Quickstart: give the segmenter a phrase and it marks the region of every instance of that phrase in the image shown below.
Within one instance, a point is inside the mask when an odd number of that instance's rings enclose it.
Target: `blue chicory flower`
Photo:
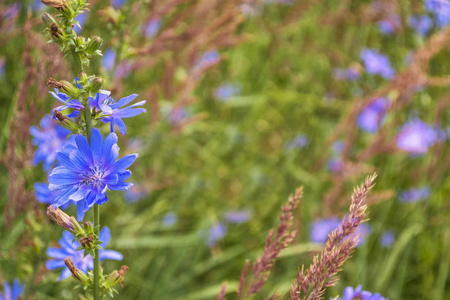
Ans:
[[[151,19],[151,20],[147,22],[146,26],[144,28],[144,33],[147,38],[154,38],[158,32],[160,28],[162,23],[161,19]]]
[[[62,191],[55,200],[53,205],[58,207],[71,200],[77,202],[77,213],[78,219],[95,204],[103,204],[108,200],[106,194],[106,190],[125,190],[130,188],[132,184],[124,181],[130,177],[131,173],[127,168],[133,164],[138,155],[134,154],[128,155],[117,161],[119,154],[119,148],[117,145],[118,136],[114,133],[108,134],[104,141],[98,129],[94,128],[92,133],[90,146],[86,137],[79,135],[75,136],[75,146],[69,145],[56,155],[60,165],[51,171],[48,177],[50,191]]]
[[[212,247],[216,245],[218,240],[225,236],[227,229],[226,225],[221,222],[217,222],[211,227],[208,233],[207,239],[206,241],[209,246]]]
[[[436,18],[436,24],[439,28],[443,28],[450,24],[450,1],[448,0],[426,0],[425,3],[425,8],[430,12],[434,14]]]
[[[366,70],[369,74],[378,75],[386,79],[391,79],[396,75],[390,64],[388,57],[379,53],[376,49],[364,49],[361,54],[361,58],[363,61]]]
[[[385,34],[389,35],[393,33],[401,26],[401,22],[399,16],[395,14],[394,14],[389,17],[389,18],[382,20],[378,22],[378,26],[381,32]]]
[[[411,28],[415,29],[420,36],[425,36],[431,28],[432,26],[432,20],[429,16],[425,15],[421,16],[410,16],[408,20],[408,24],[409,24]]]
[[[380,242],[383,247],[390,247],[395,241],[395,236],[393,231],[389,230],[383,232],[380,238]]]
[[[250,219],[251,215],[251,211],[249,210],[240,210],[236,211],[229,211],[225,212],[224,216],[226,220],[230,223],[238,224],[246,222]]]
[[[396,144],[399,149],[407,152],[414,155],[422,154],[426,154],[428,148],[432,146],[436,143],[438,139],[438,135],[435,129],[431,126],[425,123],[419,119],[415,119],[402,126],[397,134],[396,139]]]
[[[71,132],[60,125],[48,115],[45,115],[40,121],[40,125],[41,129],[35,126],[30,127],[30,132],[33,137],[32,144],[38,147],[34,155],[33,164],[36,165],[43,161],[44,169],[45,171],[49,171],[53,165],[58,151],[60,151],[66,143],[66,137]]]
[[[412,188],[408,190],[404,190],[399,193],[399,200],[404,203],[414,203],[420,201],[425,200],[429,197],[430,193],[430,189],[427,185],[422,187],[416,188]]]
[[[241,88],[239,84],[233,83],[224,83],[218,88],[214,91],[214,93],[215,97],[221,101],[226,101],[230,99],[232,97],[239,95],[241,92]]]
[[[5,281],[4,286],[3,295],[1,292],[0,295],[0,300],[18,300],[25,288],[25,286],[21,284],[17,278],[14,281],[12,288],[9,283]]]
[[[328,237],[329,234],[334,230],[341,225],[341,220],[338,220],[340,219],[333,217],[329,217],[331,218],[323,219],[319,219],[313,222],[310,227],[310,241],[314,243],[323,244],[327,241]]]
[[[384,120],[390,103],[386,98],[378,98],[373,101],[358,115],[357,119],[357,123],[360,128],[364,131],[371,133],[376,133]]]
[[[177,222],[177,218],[175,214],[176,213],[170,212],[163,216],[162,223],[164,227],[170,227],[175,224],[176,220]]]
[[[64,268],[61,273],[59,279],[60,280],[67,278],[72,275],[69,269],[65,266],[64,259],[70,257],[73,261],[76,267],[85,273],[89,270],[93,269],[93,258],[89,255],[84,257],[84,250],[76,250],[80,245],[79,241],[74,241],[74,236],[70,233],[64,230],[63,237],[59,240],[60,248],[49,247],[47,251],[47,255],[52,258],[45,263],[48,270],[52,270],[62,268]],[[103,249],[99,250],[99,257],[100,261],[107,259],[118,260],[122,260],[123,258],[122,254],[113,250],[103,250],[109,242],[111,238],[109,227],[104,226],[99,235],[99,240],[103,242],[101,245]]]
[[[308,145],[309,141],[309,139],[303,134],[298,134],[293,140],[286,145],[286,149],[288,150],[301,149]]]
[[[337,300],[388,300],[379,294],[378,293],[374,294],[371,293],[367,291],[362,291],[362,285],[359,285],[355,290],[351,287],[346,287],[344,291],[343,296],[342,298],[337,298]]]

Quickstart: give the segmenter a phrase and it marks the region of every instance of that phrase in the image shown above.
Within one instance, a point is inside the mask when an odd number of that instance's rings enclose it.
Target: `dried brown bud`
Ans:
[[[63,83],[56,80],[50,77],[49,76],[47,83],[48,86],[51,87],[57,88],[60,89],[63,87]]]
[[[124,277],[126,274],[129,268],[128,266],[124,265],[123,265],[119,271],[116,270],[112,272],[108,278],[105,283],[107,286],[112,287],[118,283],[123,288]]]
[[[41,1],[44,5],[58,9],[60,9],[66,6],[66,2],[63,0],[41,0]]]
[[[84,237],[80,239],[80,241],[81,245],[85,248],[91,248],[93,244],[94,240],[94,236],[86,236],[88,237]]]
[[[65,213],[61,210],[52,205],[50,205],[47,209],[47,214],[51,220],[52,220],[67,230],[71,232],[75,232],[75,226],[74,226],[72,218]]]
[[[50,33],[53,37],[58,38],[60,37],[61,33],[61,32],[57,24],[56,23],[52,23],[50,26]]]
[[[73,261],[70,257],[67,257],[64,261],[65,264],[72,274],[74,278],[83,283],[83,284],[87,284],[88,282],[88,278],[86,274],[80,270],[76,268],[76,267]]]
[[[57,121],[64,122],[64,120],[68,119],[68,117],[67,117],[60,112],[61,111],[56,110],[52,111],[54,112],[54,116],[59,120]]]

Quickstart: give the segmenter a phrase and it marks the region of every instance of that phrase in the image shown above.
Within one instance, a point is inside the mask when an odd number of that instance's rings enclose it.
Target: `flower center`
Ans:
[[[96,186],[100,186],[103,182],[103,177],[105,172],[103,166],[104,165],[100,165],[92,168],[87,172],[82,173],[83,177],[82,184],[87,185]]]

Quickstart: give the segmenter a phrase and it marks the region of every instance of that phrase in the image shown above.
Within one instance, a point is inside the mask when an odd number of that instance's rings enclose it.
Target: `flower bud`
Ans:
[[[72,98],[76,98],[79,96],[80,92],[80,90],[72,84],[67,81],[63,80],[59,82],[62,84],[62,90],[68,95],[72,97]]]
[[[56,25],[56,22],[54,18],[48,13],[44,13],[41,18],[44,23],[49,26],[55,23]]]
[[[89,40],[86,46],[86,52],[90,54],[96,53],[95,52],[101,47],[103,40],[99,37],[94,37],[90,39]]]
[[[55,110],[53,110],[53,112],[54,118],[55,118],[60,122],[63,127],[73,132],[73,133],[77,133],[79,131],[79,127],[77,123],[75,122],[70,118],[64,115],[59,111]]]
[[[106,286],[111,288],[117,284],[120,284],[123,289],[124,276],[126,275],[126,274],[129,268],[128,266],[124,265],[123,265],[119,271],[116,270],[112,272],[108,278],[105,283]]]
[[[50,87],[55,87],[53,88],[61,89],[63,86],[64,85],[60,82],[50,77],[49,77],[47,81],[47,85]]]
[[[62,32],[59,28],[57,24],[58,23],[52,23],[50,26],[50,32],[51,36],[57,39],[61,38]]]
[[[92,223],[90,222],[85,222],[84,225],[84,229],[87,233],[91,233],[95,232],[93,230]]]
[[[97,77],[91,82],[90,87],[92,92],[95,93],[101,88],[104,82],[104,81],[101,77]]]
[[[58,9],[61,9],[66,6],[66,2],[63,0],[41,0],[41,1],[44,5]]]
[[[84,237],[80,239],[80,244],[84,247],[82,248],[88,249],[92,247],[94,242],[94,236],[88,236]]]
[[[50,205],[47,209],[47,214],[49,218],[67,230],[73,233],[75,233],[76,232],[74,223],[70,216],[69,216],[61,210],[52,205]]]
[[[89,280],[88,276],[83,272],[81,270],[77,269],[75,265],[70,257],[67,257],[64,261],[65,264],[72,274],[75,279],[76,279],[85,285],[87,285]]]

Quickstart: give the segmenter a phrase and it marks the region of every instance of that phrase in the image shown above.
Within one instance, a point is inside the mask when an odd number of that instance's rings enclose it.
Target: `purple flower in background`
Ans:
[[[361,76],[360,71],[357,67],[350,67],[346,69],[341,69],[337,68],[333,70],[333,78],[336,80],[348,80],[352,81],[356,80]]]
[[[192,68],[192,72],[198,72],[203,70],[213,65],[217,64],[220,60],[220,54],[216,51],[207,51],[202,55],[200,59],[197,60]]]
[[[303,134],[298,134],[293,140],[286,145],[286,149],[291,150],[297,149],[301,149],[308,145],[309,141],[307,137]]]
[[[104,115],[101,120],[104,122],[109,122],[111,126],[111,132],[114,132],[114,125],[117,125],[122,135],[126,135],[126,128],[125,124],[122,119],[136,116],[147,111],[145,108],[137,107],[146,104],[146,100],[140,101],[127,107],[123,107],[128,104],[132,101],[139,95],[133,94],[129,96],[122,98],[118,101],[111,98],[102,94],[97,93],[96,98],[89,97],[89,102],[91,107],[95,107],[101,110]]]
[[[176,107],[174,108],[173,108],[168,117],[168,119],[169,123],[173,126],[177,126],[181,124],[188,118],[188,114],[186,110],[184,108],[180,107]]]
[[[390,104],[388,100],[384,98],[377,98],[368,105],[364,109],[357,117],[357,123],[360,129],[367,132],[372,133],[377,132],[380,126],[383,122],[385,118],[388,108]]]
[[[79,25],[80,26],[76,25],[73,28],[73,30],[77,33],[75,34],[79,35],[85,23],[87,16],[87,14],[86,13],[82,13],[78,15],[77,15],[75,19],[75,21],[77,21]]]
[[[396,31],[401,25],[401,23],[400,19],[398,15],[393,15],[388,18],[389,19],[382,20],[378,22],[378,26],[381,32],[385,34],[389,35]]]
[[[147,38],[151,38],[155,37],[159,30],[162,22],[161,21],[160,19],[153,19],[149,21],[148,21],[145,27],[144,28],[144,33]]]
[[[20,8],[20,6],[18,3],[14,3],[6,8],[3,12],[3,16],[4,20],[14,19],[18,16]]]
[[[45,171],[49,171],[53,165],[58,151],[60,151],[63,147],[66,142],[66,138],[70,131],[61,126],[48,115],[46,115],[40,120],[40,125],[41,129],[35,126],[30,127],[30,132],[33,137],[32,144],[38,147],[34,155],[33,164],[36,165],[43,161],[44,169]]]
[[[107,72],[111,72],[114,66],[116,54],[112,48],[108,48],[103,54],[102,65],[105,69]]]
[[[422,200],[426,200],[429,197],[430,193],[430,189],[427,185],[419,188],[412,188],[408,190],[404,190],[399,193],[399,200],[404,203],[414,203]]]
[[[386,79],[391,79],[396,75],[390,64],[390,62],[387,56],[380,54],[377,50],[373,49],[364,49],[361,54],[361,59],[362,59],[367,72],[374,75],[379,75]]]
[[[126,191],[125,197],[126,201],[130,203],[139,201],[140,200],[147,197],[150,193],[150,192],[145,186],[141,185],[135,185]]]
[[[333,217],[326,219],[319,219],[312,223],[310,227],[310,241],[316,243],[320,244],[324,244],[327,240],[330,233],[339,226],[340,226],[341,222],[342,221],[337,218]]]
[[[117,9],[123,6],[126,2],[126,0],[111,0],[111,6]]]
[[[163,218],[162,222],[163,226],[168,227],[170,227],[175,224],[176,220],[177,220],[176,215],[172,212],[168,212]]]
[[[230,98],[239,95],[241,92],[241,88],[239,84],[233,83],[224,83],[218,88],[214,91],[214,94],[216,98],[222,101],[226,101]]]
[[[230,223],[238,224],[246,222],[250,219],[251,215],[251,211],[249,210],[241,210],[237,211],[231,211],[225,212],[224,216],[226,220]]]
[[[137,154],[128,155],[117,161],[119,154],[119,149],[117,145],[117,135],[113,133],[108,134],[104,141],[98,129],[94,128],[92,133],[90,146],[85,136],[79,135],[75,136],[76,146],[71,146],[63,149],[63,151],[58,153],[56,157],[60,165],[51,171],[48,177],[50,191],[61,191],[61,193],[55,200],[53,204],[56,208],[71,200],[77,202],[77,214],[79,221],[81,215],[88,210],[95,204],[103,204],[108,200],[106,194],[106,190],[125,190],[130,188],[132,184],[124,181],[131,177],[131,172],[127,168],[131,166],[137,158]]]
[[[425,15],[423,16],[410,16],[408,20],[408,23],[411,28],[415,29],[420,36],[425,36],[431,28],[432,26],[432,20],[429,16]]]
[[[73,261],[76,267],[85,273],[89,270],[93,269],[93,258],[89,255],[84,257],[84,250],[76,250],[80,245],[79,241],[74,241],[74,236],[70,233],[64,230],[63,237],[59,240],[60,248],[49,247],[47,251],[47,255],[52,258],[45,263],[48,270],[52,270],[60,268],[64,268],[61,273],[59,280],[67,278],[71,276],[69,269],[65,266],[64,259],[70,257]],[[107,259],[118,260],[122,260],[123,256],[119,252],[111,250],[99,250],[99,257],[100,261]],[[101,245],[104,249],[109,242],[111,238],[111,236],[109,228],[104,226],[99,235],[99,240],[103,242]]]
[[[442,28],[447,26],[450,22],[450,1],[448,0],[426,0],[425,2],[425,6],[427,10],[435,15],[436,19],[436,23],[439,28]]]
[[[5,280],[3,293],[4,294],[0,293],[0,300],[18,300],[25,288],[25,286],[21,284],[17,278],[16,278],[12,286],[7,282]]]
[[[359,285],[355,290],[351,287],[346,287],[344,291],[343,296],[342,298],[337,298],[337,300],[388,300],[379,294],[378,293],[374,294],[371,293],[367,291],[362,291],[362,285]]]
[[[383,247],[390,247],[395,241],[395,236],[393,231],[389,230],[384,232],[383,232],[380,238],[380,242]]]
[[[330,171],[334,173],[336,173],[342,170],[344,166],[342,159],[339,157],[335,157],[333,158],[332,158],[328,161],[327,166]]]
[[[344,141],[340,140],[338,140],[333,144],[331,148],[333,155],[339,155],[344,149]]]
[[[218,240],[225,236],[227,230],[226,225],[220,222],[218,222],[212,226],[208,232],[207,241],[206,241],[209,246],[212,247],[216,245]]]
[[[423,154],[427,153],[428,148],[435,144],[438,138],[438,135],[435,129],[431,126],[425,123],[419,119],[416,119],[409,122],[402,126],[397,134],[396,139],[396,144],[399,149],[407,152],[411,154]]]

